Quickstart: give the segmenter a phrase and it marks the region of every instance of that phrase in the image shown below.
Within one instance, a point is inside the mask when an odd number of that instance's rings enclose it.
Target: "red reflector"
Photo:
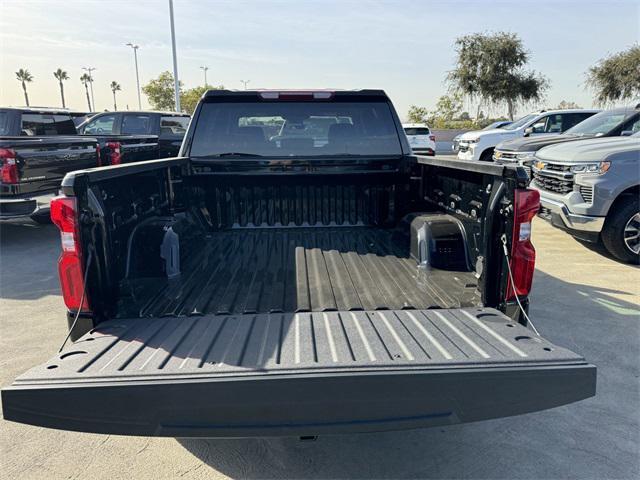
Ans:
[[[50,211],[52,222],[59,228],[61,235],[62,253],[58,261],[58,270],[64,302],[69,310],[76,311],[80,309],[85,312],[90,311],[89,301],[86,295],[83,300],[84,284],[84,274],[82,266],[82,255],[79,237],[77,202],[75,197],[58,196],[51,200]]]
[[[0,148],[0,170],[2,183],[9,184],[17,184],[19,181],[19,174],[15,150]]]
[[[537,190],[523,189],[517,189],[515,193],[514,206],[514,220],[510,264],[513,275],[514,285],[508,280],[506,300],[511,300],[518,296],[525,296],[530,293],[535,266],[535,249],[531,241],[531,222],[538,211],[540,206],[540,195]]]
[[[121,164],[122,157],[121,156],[121,144],[118,142],[107,142],[106,147],[110,149],[111,153],[110,158],[110,165],[117,165]]]

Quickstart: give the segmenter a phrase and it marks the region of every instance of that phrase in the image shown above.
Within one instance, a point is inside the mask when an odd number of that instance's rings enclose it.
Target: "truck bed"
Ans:
[[[476,292],[477,280],[473,273],[420,268],[409,254],[409,247],[394,236],[394,230],[364,227],[340,228],[271,228],[230,230],[213,233],[198,246],[196,254],[184,263],[181,277],[170,282],[142,278],[124,282],[122,290],[121,303],[118,310],[136,316],[157,317],[175,315],[288,312],[447,308],[478,305],[480,301]]]
[[[75,430],[134,435],[201,436],[298,435],[411,428],[455,423],[516,414],[564,404],[593,394],[595,370],[578,355],[549,343],[495,310],[474,308],[451,310],[407,310],[230,315],[210,315],[187,318],[113,320],[100,325],[51,360],[25,373],[2,393],[5,419]]]

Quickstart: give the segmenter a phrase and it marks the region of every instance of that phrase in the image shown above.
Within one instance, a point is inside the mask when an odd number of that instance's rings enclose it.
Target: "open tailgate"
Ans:
[[[375,431],[445,425],[520,414],[571,403],[595,395],[596,368],[571,351],[553,345],[495,310],[474,308],[449,310],[404,310],[218,315],[109,321],[99,326],[44,364],[25,373],[2,392],[4,419],[52,428],[113,434],[188,437],[225,437],[297,435]]]

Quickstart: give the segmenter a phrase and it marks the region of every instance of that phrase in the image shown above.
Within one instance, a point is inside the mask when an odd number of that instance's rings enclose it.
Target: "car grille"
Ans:
[[[540,189],[562,194],[565,194],[573,191],[574,183],[574,177],[572,173],[570,173],[571,165],[566,165],[549,163],[545,163],[544,169],[537,169],[533,170],[533,184]]]
[[[580,185],[579,188],[580,193],[585,203],[592,203],[593,201],[593,188],[592,186],[588,186]]]

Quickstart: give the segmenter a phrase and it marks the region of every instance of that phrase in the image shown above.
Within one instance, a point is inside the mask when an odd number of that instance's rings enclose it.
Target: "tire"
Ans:
[[[634,230],[640,233],[640,200],[634,196],[624,196],[613,205],[609,215],[606,219],[601,235],[603,244],[610,253],[619,260],[629,263],[640,264],[640,251],[636,252],[631,249],[640,244],[635,244],[629,237],[634,234]],[[626,231],[627,239],[625,239],[625,229]]]
[[[492,148],[484,151],[481,155],[479,160],[482,162],[491,162],[493,161],[493,157],[494,149]]]

